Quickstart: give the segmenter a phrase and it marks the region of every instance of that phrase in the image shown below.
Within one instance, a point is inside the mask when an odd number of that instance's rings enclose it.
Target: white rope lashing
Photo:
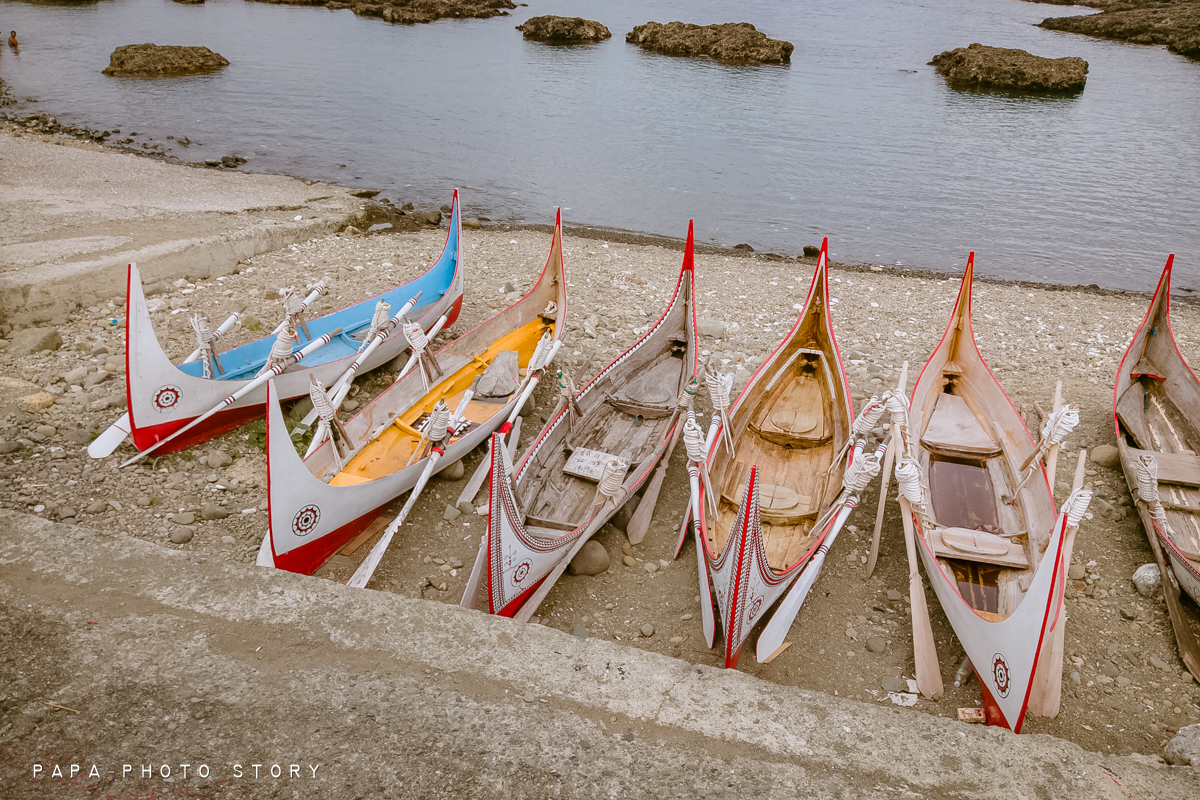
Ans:
[[[696,422],[694,413],[690,412],[684,424],[683,438],[689,461],[701,463],[705,462],[706,458],[705,447],[705,436],[702,427]]]
[[[539,340],[531,357],[527,370],[527,374],[530,374],[545,367],[547,358],[553,346],[553,341],[549,332],[545,332]]]
[[[325,386],[315,375],[310,373],[310,379],[309,396],[314,408],[321,419],[328,423],[336,416],[337,410],[327,395]]]
[[[889,390],[883,394],[882,400],[888,413],[890,414],[891,421],[899,425],[903,428],[906,428],[908,424],[909,403],[907,398],[901,391],[895,390]]]
[[[1147,454],[1141,454],[1133,463],[1138,497],[1147,504],[1153,520],[1161,527],[1165,527],[1167,523],[1166,513],[1161,504],[1159,496],[1157,477],[1157,462],[1153,455]]]
[[[684,414],[691,413],[699,387],[698,381],[693,378],[684,388],[681,392],[677,401],[677,409],[679,413]]]
[[[450,421],[451,412],[444,400],[439,399],[432,410],[424,432],[428,439],[435,444],[445,439],[448,434],[447,428]]]
[[[895,476],[900,494],[916,507],[924,504],[924,494],[922,485],[920,468],[915,460],[901,454],[897,461],[895,468]]]
[[[285,325],[279,332],[273,345],[267,362],[258,374],[262,375],[276,365],[293,355],[293,341],[296,335],[294,328]]]
[[[1067,524],[1072,527],[1077,527],[1083,518],[1091,518],[1092,514],[1086,513],[1093,495],[1093,490],[1085,487],[1073,492],[1063,504],[1062,508],[1067,517]]]
[[[288,288],[284,290],[284,298],[283,302],[285,313],[290,316],[294,316],[302,313],[305,307],[303,297],[292,288]]]
[[[1079,424],[1079,408],[1075,406],[1064,405],[1050,414],[1041,432],[1042,439],[1047,450],[1050,446],[1062,444],[1063,439]]]
[[[877,396],[872,396],[852,424],[852,437],[864,437],[874,429],[879,423],[887,409],[883,402]]]
[[[383,329],[387,324],[390,318],[390,305],[385,299],[380,299],[376,304],[369,330],[360,345],[358,353],[366,348]]]
[[[549,301],[545,309],[542,313],[542,315],[548,317],[552,317],[557,314],[557,305],[555,301]]]
[[[729,407],[729,399],[734,379],[733,373],[721,374],[714,371],[706,373],[705,380],[715,414],[719,410],[722,414]]]
[[[576,390],[573,381],[569,375],[565,373],[560,369],[557,376],[559,393],[562,397],[569,401],[573,400]]]
[[[201,358],[204,378],[213,378],[211,360],[213,356],[212,344],[215,338],[207,319],[196,313],[190,320],[195,333],[198,347],[201,352]]]
[[[873,453],[863,453],[862,456],[854,460],[846,467],[843,477],[843,489],[849,494],[857,497],[881,471],[882,467],[877,456]]]
[[[419,358],[424,352],[429,343],[429,340],[421,325],[415,322],[405,322],[402,328],[405,337],[412,351],[414,358]]]
[[[604,465],[599,482],[599,492],[606,497],[616,498],[621,492],[628,467],[627,463],[621,459],[610,459]]]

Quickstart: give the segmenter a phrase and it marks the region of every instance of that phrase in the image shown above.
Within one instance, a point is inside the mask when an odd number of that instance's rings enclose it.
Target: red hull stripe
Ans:
[[[318,569],[336,552],[369,526],[380,514],[384,510],[382,506],[313,541],[300,546],[281,555],[274,554],[276,568],[310,576]]]

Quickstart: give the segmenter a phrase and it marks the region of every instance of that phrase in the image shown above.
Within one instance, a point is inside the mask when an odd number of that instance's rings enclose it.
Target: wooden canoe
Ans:
[[[844,462],[834,460],[851,435],[852,414],[849,387],[834,334],[830,312],[826,240],[822,245],[805,305],[792,329],[748,382],[729,410],[728,419],[734,452],[723,445],[720,426],[711,438],[706,467],[713,486],[700,489],[713,494],[718,509],[715,518],[703,501],[693,528],[704,563],[700,577],[701,596],[707,604],[711,577],[724,634],[726,668],[736,668],[742,646],[752,631],[827,539],[845,520],[846,514],[827,514],[841,493]],[[714,633],[706,627],[710,648]]]
[[[172,364],[155,334],[136,265],[129,265],[126,329],[126,379],[127,413],[96,440],[102,444],[88,450],[95,458],[109,455],[127,435],[140,451],[153,447],[251,382],[266,363],[276,339],[274,333],[218,354],[224,372],[208,378],[201,360]],[[447,327],[458,318],[463,292],[459,198],[455,190],[445,246],[438,260],[421,276],[397,288],[320,317],[307,319],[296,346],[300,348],[330,331],[342,330],[309,358],[274,378],[276,396],[284,400],[308,395],[311,374],[328,385],[340,376],[357,356],[379,300],[386,300],[395,311],[421,291],[419,303],[407,317],[427,331],[442,315],[448,315]],[[264,415],[266,386],[260,386],[182,435],[155,448],[159,455],[185,449]],[[394,336],[379,346],[361,366],[360,372],[369,371],[396,357],[408,346],[404,336]]]
[[[1165,594],[1181,655],[1192,674],[1200,674],[1200,645],[1179,604],[1180,587],[1200,603],[1200,454],[1200,383],[1179,351],[1172,332],[1170,318],[1170,281],[1174,256],[1170,254],[1150,305],[1123,358],[1116,374],[1113,399],[1118,448],[1122,467],[1151,545],[1160,566]],[[1148,504],[1138,494],[1139,463],[1150,460],[1156,465],[1156,488],[1165,517],[1156,521]]]
[[[1061,613],[1066,567],[1062,559],[1066,517],[1057,517],[1054,500],[1040,460],[1030,467],[1037,472],[1019,490],[1021,467],[1037,448],[1022,419],[978,351],[972,325],[971,298],[974,253],[971,253],[945,334],[924,367],[913,389],[902,453],[915,456],[925,488],[925,501],[914,513],[918,551],[928,577],[949,620],[979,676],[987,722],[1020,731],[1034,685],[1040,653]]]
[[[274,388],[269,395],[267,429],[269,528],[259,552],[258,563],[309,575],[371,523],[389,501],[414,487],[428,458],[421,431],[439,400],[455,410],[467,391],[481,379],[463,413],[467,423],[454,432],[437,463],[438,470],[450,466],[480,444],[510,416],[529,376],[523,374],[542,336],[561,343],[567,319],[566,281],[562,251],[562,225],[559,211],[547,262],[536,284],[522,299],[436,352],[435,361],[437,371],[426,390],[420,366],[398,380],[343,424],[353,453],[341,464],[329,439],[302,461],[294,449]]]
[[[659,319],[638,340],[584,385],[569,404],[562,397],[546,424],[508,476],[497,437],[493,437],[488,532],[481,544],[461,605],[527,622],[579,549],[629,500],[642,491],[682,425],[677,404],[681,393],[694,379],[698,367],[692,227],[690,223],[683,262],[673,296]],[[606,496],[600,488],[604,469],[612,462],[614,493]]]

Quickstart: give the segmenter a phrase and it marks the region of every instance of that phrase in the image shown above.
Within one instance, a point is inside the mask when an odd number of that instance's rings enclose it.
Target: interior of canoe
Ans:
[[[1164,381],[1144,375],[1133,381],[1117,401],[1118,418],[1126,444],[1134,450],[1129,454],[1134,457],[1145,451],[1151,451],[1157,461],[1160,499],[1167,514],[1168,535],[1179,550],[1200,567],[1200,457],[1196,454],[1200,446],[1200,434],[1169,396]]]
[[[1015,612],[1030,584],[1040,555],[1049,542],[1052,519],[1039,519],[1029,512],[1035,490],[1045,493],[1044,482],[1037,474],[1019,491],[1015,456],[1005,452],[1006,443],[996,434],[1001,420],[989,420],[973,396],[964,390],[958,368],[949,363],[941,376],[942,391],[935,395],[921,435],[919,457],[929,485],[930,514],[935,524],[925,535],[947,575],[952,577],[964,601],[982,617],[996,622]]]
[[[682,335],[670,341],[669,346],[629,374],[615,376],[614,385],[598,386],[591,391],[601,391],[603,400],[580,419],[573,420],[559,446],[541,448],[535,468],[520,483],[518,491],[525,514],[526,530],[532,535],[547,538],[558,536],[587,522],[596,512],[597,487],[604,464],[613,459],[621,459],[627,466],[626,475],[642,470],[660,451],[670,430],[671,418],[692,355],[688,351],[686,338]]]
[[[553,325],[541,316],[496,340],[486,350],[430,388],[422,400],[399,416],[374,439],[358,451],[330,483],[336,486],[354,485],[392,474],[419,460],[426,453],[416,451],[419,444],[422,450],[428,449],[428,442],[423,443],[420,427],[425,423],[438,400],[445,400],[452,413],[457,411],[459,402],[477,377],[488,373],[484,380],[495,385],[509,385],[514,390],[542,335],[553,330]],[[467,404],[464,415],[471,425],[458,431],[457,439],[471,428],[484,424],[501,412],[512,397],[514,391],[507,391],[488,397],[477,396]]]
[[[770,375],[759,379],[764,389],[737,412],[748,420],[736,438],[736,454],[731,460],[723,448],[710,477],[720,490],[716,523],[705,526],[711,553],[721,553],[728,540],[748,482],[750,466],[756,465],[763,541],[768,564],[774,571],[785,571],[802,558],[814,543],[813,528],[821,512],[836,498],[841,488],[841,470],[828,469],[848,429],[848,421],[834,419],[838,405],[836,367],[822,350],[798,346],[790,353],[781,354],[782,365]]]

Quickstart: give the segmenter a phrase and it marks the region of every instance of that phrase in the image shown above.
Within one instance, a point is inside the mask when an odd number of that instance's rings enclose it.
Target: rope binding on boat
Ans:
[[[1132,465],[1137,485],[1137,494],[1139,499],[1145,502],[1155,523],[1165,531],[1167,527],[1167,520],[1166,513],[1160,501],[1157,478],[1157,460],[1153,455],[1145,453],[1138,456]]]

